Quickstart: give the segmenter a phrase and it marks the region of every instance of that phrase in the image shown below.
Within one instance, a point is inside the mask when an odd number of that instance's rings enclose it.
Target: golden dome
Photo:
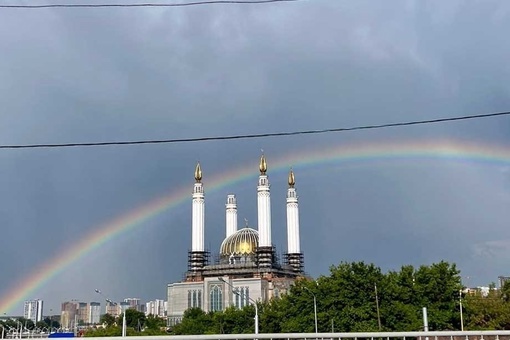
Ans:
[[[289,173],[288,180],[288,184],[290,188],[293,188],[295,184],[295,178],[292,168]]]
[[[200,163],[197,163],[194,176],[197,183],[199,183],[201,181],[202,177],[202,173],[200,165]]]
[[[220,256],[241,255],[250,255],[255,254],[258,246],[258,239],[259,241],[258,233],[256,230],[249,228],[244,228],[239,230],[225,239],[222,243],[220,249]]]
[[[265,175],[267,170],[267,165],[266,160],[264,155],[263,153],[260,159],[259,168],[261,175]]]

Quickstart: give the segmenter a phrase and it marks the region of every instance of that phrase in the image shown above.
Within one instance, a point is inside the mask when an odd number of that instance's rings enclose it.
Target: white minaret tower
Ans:
[[[295,254],[300,253],[300,245],[299,222],[299,217],[298,198],[295,187],[295,178],[294,174],[291,169],[288,178],[288,184],[289,186],[287,194],[287,225],[288,247],[288,254]]]
[[[271,218],[270,195],[270,185],[266,174],[267,168],[266,158],[262,154],[259,166],[260,174],[257,189],[258,215],[258,219],[259,247],[258,251],[259,261],[259,266],[264,267],[270,267],[273,260],[273,254],[271,236]]]
[[[295,187],[295,177],[291,168],[288,178],[288,184],[289,186],[287,194],[287,228],[288,246],[287,261],[294,271],[299,273],[303,273],[303,256],[300,249],[299,215],[298,198]]]
[[[195,181],[192,198],[192,245],[189,260],[189,269],[193,272],[200,270],[205,265],[207,257],[204,248],[204,235],[205,213],[205,205],[203,185],[201,182],[202,178],[202,173],[200,163],[197,163],[195,171]]]
[[[258,195],[258,221],[259,243],[259,247],[272,247],[271,238],[271,218],[270,195],[270,187],[267,174],[266,176],[267,164],[264,155],[262,155],[260,161],[259,167],[260,173],[257,190]]]
[[[238,227],[237,226],[237,206],[236,199],[235,195],[231,194],[229,194],[228,196],[227,194],[226,213],[226,237],[228,237],[236,232]]]
[[[194,185],[192,205],[192,252],[204,252],[204,233],[205,211],[205,204],[203,187],[203,183],[201,183],[202,175],[201,168],[198,162],[195,171],[195,179],[196,181]]]

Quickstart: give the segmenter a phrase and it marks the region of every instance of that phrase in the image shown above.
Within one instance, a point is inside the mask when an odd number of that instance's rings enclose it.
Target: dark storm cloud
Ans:
[[[173,10],[163,9],[0,11],[0,107],[0,144],[188,137],[345,126],[508,110],[509,96],[506,34],[510,7],[504,2],[349,2],[305,1],[291,4],[264,6],[213,6]],[[208,175],[250,164],[254,165],[254,179],[207,195],[207,247],[216,252],[223,235],[225,194],[238,193],[240,216],[256,225],[256,163],[262,147],[270,160],[304,148],[320,150],[331,145],[366,142],[407,141],[416,138],[455,138],[507,144],[508,119],[436,126],[311,137],[137,147],[4,151],[0,155],[0,220],[2,232],[1,287],[13,286],[42,262],[111,219],[192,182],[193,166],[198,159],[203,163],[206,191]],[[325,274],[329,265],[345,260],[373,261],[386,269],[410,262],[417,265],[443,259],[454,261],[484,284],[506,269],[501,261],[487,262],[486,249],[505,249],[506,243],[497,240],[510,239],[503,223],[508,220],[508,180],[497,167],[470,163],[412,162],[408,163],[324,166],[296,169],[301,200],[302,242],[308,271],[313,275]],[[93,300],[93,288],[101,288],[118,299],[131,295],[145,299],[164,298],[166,283],[180,279],[186,268],[186,253],[189,247],[190,205],[185,203],[92,251],[35,293],[55,309],[62,300],[75,298]],[[285,251],[285,172],[271,173],[274,237],[278,250]]]

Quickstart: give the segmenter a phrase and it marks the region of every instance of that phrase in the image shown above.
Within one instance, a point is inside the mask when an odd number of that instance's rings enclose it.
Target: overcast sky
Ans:
[[[510,4],[505,1],[306,1],[260,5],[216,5],[176,8],[0,10],[0,144],[54,143],[179,138],[354,126],[510,110],[509,61]],[[93,290],[98,287],[114,300],[136,296],[143,300],[166,299],[166,283],[180,280],[187,267],[187,252],[191,244],[191,193],[196,160],[202,164],[206,197],[206,246],[216,254],[225,233],[224,204],[228,193],[238,194],[240,226],[245,217],[256,228],[256,177],[261,148],[266,153],[272,186],[273,240],[280,253],[286,251],[286,171],[271,171],[271,165],[287,155],[345,145],[407,145],[417,141],[447,141],[504,147],[510,155],[510,117],[474,121],[314,136],[180,144],[54,149],[0,150],[0,223],[1,227],[0,298],[4,301],[35,269],[113,219],[179,189],[189,188],[190,200],[91,250],[25,298],[41,298],[55,312],[66,299],[101,300]],[[345,261],[370,261],[388,271],[404,264],[421,265],[443,260],[457,263],[468,285],[487,285],[501,275],[509,275],[510,245],[510,158],[496,163],[412,157],[358,162],[332,162],[294,168],[300,200],[301,238],[307,272],[312,276],[327,275],[329,266]],[[253,178],[207,194],[208,178],[252,164]],[[0,313],[22,313],[22,301],[14,308]]]

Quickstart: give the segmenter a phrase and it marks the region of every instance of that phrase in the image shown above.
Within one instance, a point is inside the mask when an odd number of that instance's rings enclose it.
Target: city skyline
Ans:
[[[167,301],[162,299],[156,299],[144,302],[138,298],[124,298],[120,303],[104,301],[103,303],[105,307],[104,312],[101,302],[93,301],[86,302],[75,299],[68,301],[64,301],[60,302],[61,308],[56,310],[50,309],[45,312],[43,308],[44,301],[39,299],[35,300],[28,300],[23,302],[23,315],[10,315],[4,314],[2,318],[21,317],[34,322],[34,324],[48,317],[52,317],[59,316],[59,318],[66,318],[65,313],[69,311],[69,307],[73,307],[72,317],[67,316],[68,319],[74,319],[74,315],[78,316],[78,320],[82,321],[87,324],[90,323],[95,324],[99,323],[100,315],[107,313],[117,316],[121,314],[124,308],[131,308],[143,312],[147,315],[152,314],[161,317],[166,317],[166,313]],[[114,308],[109,310],[109,306]]]

